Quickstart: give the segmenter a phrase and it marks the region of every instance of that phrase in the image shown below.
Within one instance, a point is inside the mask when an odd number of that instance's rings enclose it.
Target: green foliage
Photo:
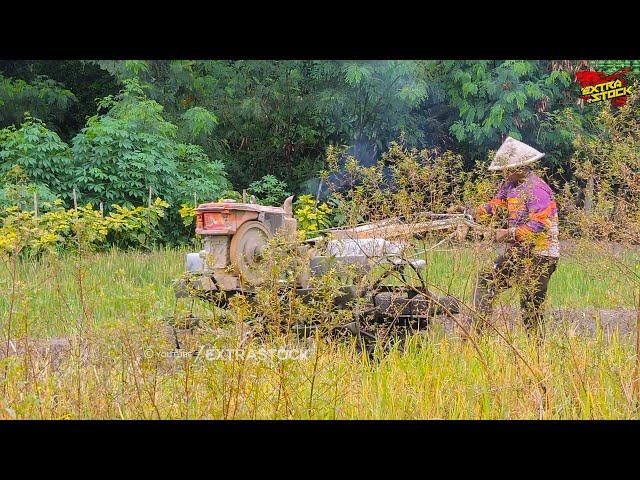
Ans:
[[[174,146],[168,138],[160,134],[139,131],[136,126],[124,120],[107,116],[90,118],[87,125],[73,141],[73,155],[77,162],[76,178],[82,201],[97,203],[102,200],[108,205],[122,201],[129,203],[138,203],[146,199],[150,186],[156,194],[168,194],[171,199],[176,189],[176,166],[175,155],[165,154]]]
[[[576,128],[568,123],[555,121],[559,113],[568,108],[578,126],[595,123],[599,109],[577,105],[578,88],[574,81],[575,70],[588,66],[610,72],[638,61],[529,61],[525,60],[453,61],[388,61],[240,60],[12,61],[0,61],[0,125],[15,125],[2,133],[0,168],[3,172],[19,163],[28,178],[2,187],[0,198],[15,198],[21,207],[28,207],[35,189],[43,199],[62,198],[69,206],[72,188],[76,187],[80,203],[104,201],[108,212],[111,204],[129,205],[146,203],[150,188],[175,206],[198,200],[204,202],[232,196],[228,191],[249,190],[266,203],[279,204],[288,192],[300,194],[312,190],[304,185],[317,184],[319,172],[328,168],[324,154],[328,145],[351,147],[350,154],[371,166],[395,139],[402,148],[460,152],[463,170],[470,173],[478,163],[481,168],[469,176],[463,195],[473,196],[475,190],[486,190],[482,183],[474,183],[491,150],[495,150],[507,134],[521,139],[546,153],[543,163],[555,177],[581,180],[577,163],[568,161],[575,149]],[[175,207],[164,221],[167,241],[175,241],[188,235]],[[63,142],[73,137],[71,151]]]
[[[192,198],[194,193],[203,198],[210,196],[215,197],[227,184],[222,166],[219,162],[209,162],[201,147],[179,143],[176,139],[177,127],[163,118],[163,107],[155,101],[146,98],[138,82],[126,81],[124,90],[117,97],[107,97],[100,102],[100,107],[109,109],[108,113],[92,117],[79,135],[74,138],[72,149],[76,166],[76,176],[83,201],[96,203],[103,200],[107,205],[117,202],[138,203],[146,199],[150,188],[154,194],[165,198],[172,204]]]
[[[180,208],[178,212],[182,220],[185,227],[190,227],[193,223],[195,219],[196,213],[196,206],[192,206],[187,203],[183,203]]]
[[[146,66],[135,69],[128,62],[101,62],[105,67],[123,80],[138,78],[146,93],[165,107],[168,116],[178,126],[182,140],[199,143],[211,157],[224,159],[234,185],[241,190],[260,178],[267,172],[287,182],[288,188],[294,190],[322,167],[323,153],[328,143],[363,143],[382,152],[387,142],[404,131],[409,142],[422,137],[414,110],[427,95],[427,82],[419,62],[395,61],[360,62],[314,61],[153,61],[144,62]]]
[[[237,202],[243,201],[242,200],[242,195],[240,192],[233,190],[226,190],[219,196],[218,201],[221,201],[226,199],[233,200]]]
[[[200,203],[218,200],[220,196],[230,185],[226,177],[225,166],[220,162],[209,159],[200,145],[184,144],[177,144],[177,170],[178,178],[176,195],[179,201],[191,199],[195,193]]]
[[[488,150],[496,148],[507,134],[522,139],[546,152],[544,163],[560,170],[571,151],[571,133],[566,129],[556,129],[550,119],[554,111],[569,106],[575,109],[574,67],[585,62],[521,61],[337,61],[289,60],[281,61],[112,60],[93,62],[101,67],[131,91],[131,81],[138,86],[133,99],[144,97],[146,101],[162,106],[161,117],[176,130],[169,134],[178,143],[199,145],[207,156],[223,163],[236,190],[242,190],[268,173],[286,182],[288,191],[300,193],[307,181],[317,177],[317,171],[325,167],[323,155],[328,144],[352,146],[354,155],[370,162],[386,149],[390,141],[401,137],[406,147],[455,149],[464,155],[466,168],[486,156]],[[129,103],[119,97],[120,112],[109,112],[109,116],[127,121]],[[100,104],[103,109],[115,108],[109,98]],[[26,72],[14,67],[10,70]]]
[[[118,91],[120,87],[119,83],[113,76],[93,62],[84,60],[42,60],[26,61],[14,60],[0,60],[0,73],[14,82],[24,82],[37,90],[42,81],[50,80],[48,90],[53,90],[46,96],[41,88],[28,102],[20,101],[14,98],[6,105],[13,113],[11,117],[5,118],[6,123],[0,123],[0,127],[10,124],[19,125],[22,121],[24,112],[30,112],[32,116],[45,120],[48,127],[58,133],[67,144],[84,126],[87,118],[95,113],[96,99]],[[60,100],[51,102],[52,97]]]
[[[192,107],[184,112],[181,117],[184,122],[184,128],[186,128],[188,137],[194,141],[201,140],[205,136],[210,135],[218,124],[218,120],[215,114],[202,107]]]
[[[459,118],[451,123],[450,130],[457,141],[483,148],[482,155],[490,148],[498,145],[507,135],[534,145],[540,145],[540,133],[537,128],[541,118],[568,94],[574,94],[569,90],[572,80],[571,76],[567,71],[551,70],[545,61],[508,60],[506,61],[444,61],[433,68],[438,69],[441,88],[446,92],[450,105],[458,111]],[[553,138],[547,136],[541,147],[553,145]]]
[[[7,174],[14,167],[19,166],[29,182],[45,186],[53,193],[62,196],[69,193],[70,180],[69,171],[72,165],[71,154],[69,147],[56,133],[46,128],[44,123],[27,115],[23,124],[17,130],[13,125],[0,130],[0,176]]]
[[[30,82],[20,79],[8,78],[0,74],[0,126],[17,125],[28,120],[29,115],[55,123],[60,122],[65,118],[65,114],[77,100],[74,94],[55,81],[44,76],[37,76]]]
[[[16,206],[22,210],[34,209],[34,196],[39,205],[41,203],[53,202],[56,198],[46,185],[28,182],[26,175],[24,174],[20,165],[15,165],[9,171],[4,174],[0,188],[0,209]]]
[[[347,156],[344,166],[349,186],[344,190],[333,192],[333,201],[340,206],[340,223],[349,225],[386,220],[390,218],[402,218],[409,222],[417,214],[425,212],[443,213],[450,205],[459,203],[463,197],[466,183],[475,181],[464,173],[462,156],[449,151],[441,152],[431,149],[409,149],[396,142],[392,142],[387,152],[383,154],[377,163],[369,167],[361,166],[353,156]],[[329,164],[335,167],[337,151],[331,149],[329,153]]]
[[[414,111],[427,96],[428,92],[427,79],[424,75],[420,62],[408,61],[330,62],[314,61],[311,67],[312,77],[318,85],[316,108],[318,113],[316,118],[320,128],[328,133],[330,138],[350,144],[365,144],[371,146],[375,154],[383,151],[389,141],[403,133],[409,142],[418,142],[423,138],[418,126],[418,119]]]
[[[200,76],[205,73],[201,67],[209,62],[174,60],[130,60],[126,61],[98,61],[97,63],[125,84],[133,80],[137,81],[147,97],[163,105],[166,118],[178,127],[178,137],[180,141],[200,144],[208,155],[215,158],[221,157],[221,144],[210,137],[218,124],[216,109],[219,98],[209,102],[209,98],[213,92],[213,85]],[[203,89],[205,82],[207,88]]]
[[[322,157],[326,136],[318,122],[323,122],[322,113],[317,111],[313,83],[307,61],[243,61],[230,62],[204,62],[197,67],[199,71],[193,98],[215,112],[219,122],[216,132],[216,146],[209,147],[225,161],[231,180],[237,189],[242,190],[268,173],[287,182],[288,189],[294,189],[302,182],[308,179],[322,164]]]
[[[150,246],[152,242],[158,241],[162,236],[162,232],[161,223],[165,217],[165,209],[169,207],[168,203],[160,198],[156,198],[152,204],[146,207],[139,206],[131,208],[124,207],[117,204],[113,205],[113,210],[105,217],[105,225],[109,235],[107,238],[109,244],[124,247],[129,247]]]
[[[59,199],[51,203],[43,202],[45,212],[37,217],[33,211],[23,210],[16,206],[5,208],[0,214],[0,252],[7,254],[19,254],[24,252],[37,253],[45,251],[52,253],[69,250],[104,248],[112,244],[121,247],[149,247],[152,241],[158,238],[159,225],[169,204],[158,197],[149,207],[137,207],[129,208],[114,204],[112,212],[104,216],[90,204],[73,209],[65,209]]]
[[[266,175],[259,180],[253,182],[249,185],[248,192],[256,197],[259,202],[264,205],[279,206],[290,194],[287,190],[287,186],[285,182],[278,180],[274,175]]]
[[[318,204],[311,195],[301,195],[294,204],[294,216],[298,223],[298,230],[302,231],[308,239],[317,235],[319,230],[323,230],[331,227],[331,223],[330,216],[332,212],[332,208],[326,203]]]
[[[640,73],[640,60],[595,60],[590,62],[591,65],[595,70],[610,74],[625,68],[632,68],[630,73],[635,74]]]
[[[626,104],[615,111],[607,102],[597,107],[593,121],[586,122],[569,109],[557,116],[556,121],[574,132],[574,153],[568,162],[575,175],[575,181],[566,183],[563,193],[563,217],[568,229],[585,238],[601,240],[612,240],[637,244],[640,238],[640,97],[634,89]]]

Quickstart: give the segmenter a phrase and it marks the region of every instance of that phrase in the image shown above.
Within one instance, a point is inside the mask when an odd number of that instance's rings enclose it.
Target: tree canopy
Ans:
[[[488,152],[496,149],[507,135],[523,140],[547,154],[542,163],[553,172],[573,176],[572,156],[574,133],[565,123],[556,121],[556,116],[568,108],[585,119],[596,118],[600,109],[597,105],[580,105],[575,73],[579,68],[631,66],[630,81],[637,79],[636,61],[601,62],[533,60],[414,61],[396,60],[356,61],[300,60],[130,60],[0,61],[0,128],[4,129],[0,171],[5,172],[17,162],[32,183],[44,185],[67,200],[70,189],[75,188],[88,200],[109,202],[145,199],[149,187],[175,202],[215,196],[226,190],[240,191],[261,185],[277,185],[281,192],[314,193],[310,186],[325,166],[328,145],[345,146],[363,163],[375,161],[395,140],[407,147],[449,149],[461,154],[467,170],[486,161]]]

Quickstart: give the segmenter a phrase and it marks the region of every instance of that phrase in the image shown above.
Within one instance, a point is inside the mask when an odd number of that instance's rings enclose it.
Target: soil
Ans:
[[[608,337],[616,332],[621,336],[631,335],[636,331],[637,311],[632,309],[598,309],[594,308],[582,309],[556,309],[547,309],[545,321],[549,329],[563,329],[574,334],[585,334],[594,335],[599,327],[604,334]],[[511,306],[502,306],[495,309],[492,316],[492,322],[497,326],[512,328],[521,322],[521,317],[519,308]],[[446,331],[453,331],[456,325],[455,321],[449,318],[442,318],[435,321],[444,325]],[[462,323],[463,319],[457,316],[458,321]]]

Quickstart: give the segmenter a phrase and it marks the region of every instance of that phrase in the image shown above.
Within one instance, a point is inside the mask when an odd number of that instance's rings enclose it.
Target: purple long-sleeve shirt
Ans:
[[[533,254],[559,258],[558,224],[558,216],[557,207],[551,188],[545,182],[531,171],[524,180],[518,184],[507,181],[503,182],[494,198],[478,210],[481,215],[494,215],[497,208],[507,208],[509,227],[515,230],[515,243],[531,243],[533,247]]]

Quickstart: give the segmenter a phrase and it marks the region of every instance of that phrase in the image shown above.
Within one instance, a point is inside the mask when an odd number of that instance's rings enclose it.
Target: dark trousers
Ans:
[[[549,279],[556,269],[558,259],[553,257],[539,256],[530,254],[527,250],[513,246],[506,248],[505,254],[499,256],[495,261],[492,269],[480,272],[474,292],[474,307],[477,312],[473,322],[475,327],[482,327],[491,311],[493,300],[503,291],[509,288],[517,286],[521,288],[520,304],[524,323],[528,331],[534,330],[542,336],[543,318],[543,306],[546,296]]]

